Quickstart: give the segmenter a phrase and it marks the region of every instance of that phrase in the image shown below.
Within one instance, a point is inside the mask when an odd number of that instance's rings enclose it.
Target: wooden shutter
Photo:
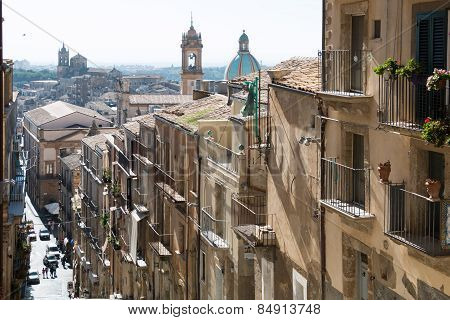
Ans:
[[[424,77],[428,76],[433,72],[434,68],[445,69],[447,56],[447,11],[438,11],[440,12],[417,14],[416,39],[416,60],[420,63]],[[426,92],[425,82],[416,88],[416,123],[422,124],[426,117],[431,117],[435,119],[441,118],[445,112],[444,107],[445,94],[444,90],[438,91]]]

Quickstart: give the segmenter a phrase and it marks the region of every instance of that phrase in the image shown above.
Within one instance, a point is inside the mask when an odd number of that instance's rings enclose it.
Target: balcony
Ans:
[[[131,162],[122,152],[118,151],[116,151],[118,158],[117,156],[118,163],[123,170],[129,175],[130,173],[130,167],[131,169],[130,162]]]
[[[147,147],[141,143],[137,141],[136,140],[137,150],[137,154],[136,152],[133,156],[143,164],[147,166],[148,166],[152,164],[151,159],[151,155],[150,148]]]
[[[225,240],[226,238],[227,225],[225,220],[216,220],[212,215],[212,207],[206,207],[202,209],[200,222],[201,234],[203,237],[212,247],[220,249],[227,249],[229,246],[228,242]]]
[[[226,148],[210,139],[206,139],[207,153],[207,158],[215,164],[224,169],[236,175],[239,175],[241,171],[241,159],[244,159],[245,155],[236,153],[231,150]]]
[[[274,246],[276,238],[275,232],[273,230],[273,215],[266,214],[266,199],[264,195],[234,195],[232,199],[232,210],[234,225],[232,229],[252,247],[267,246]]]
[[[365,50],[349,51],[351,50],[326,50],[324,51],[319,51],[319,75],[321,79],[321,95],[327,98],[335,100],[341,98],[341,101],[358,103],[368,98],[366,85],[368,64],[368,60],[371,55],[371,51]]]
[[[150,245],[157,255],[161,257],[168,257],[172,255],[168,248],[170,247],[170,235],[165,235],[158,232],[158,224],[154,224],[148,223],[150,231]]]
[[[337,163],[333,160],[322,158],[321,168],[322,182],[322,186],[321,203],[326,206],[331,208],[351,218],[369,218],[373,217],[368,211],[370,207],[370,169],[356,169]]]
[[[380,75],[379,80],[379,102],[380,106],[379,113],[379,123],[390,126],[417,131],[421,130],[425,120],[428,116],[434,120],[443,120],[450,116],[449,111],[448,102],[446,102],[446,97],[450,96],[450,91],[449,87],[436,91],[428,91],[426,87],[427,76],[417,76],[413,78],[406,78],[402,77],[392,78],[386,78]]]
[[[135,196],[134,197],[134,201],[133,205],[136,210],[141,213],[144,213],[149,211],[147,207],[147,194],[142,192],[143,191],[137,188],[134,188],[134,192]]]
[[[387,204],[385,220],[385,231],[389,236],[406,244],[431,256],[446,256],[450,255],[450,236],[447,230],[450,223],[450,217],[448,212],[449,200],[433,201],[426,197],[406,190],[402,184],[392,184],[388,186],[387,199]]]
[[[170,176],[170,172],[165,172],[160,165],[156,165],[155,180],[155,185],[161,190],[176,203],[184,203],[187,201],[184,197],[184,189],[185,181],[181,180],[175,180],[171,174]]]

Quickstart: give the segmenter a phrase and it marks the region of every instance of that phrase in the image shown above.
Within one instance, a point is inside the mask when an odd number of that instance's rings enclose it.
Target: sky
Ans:
[[[203,45],[203,67],[224,66],[231,60],[238,50],[238,39],[244,28],[250,40],[250,52],[265,65],[270,66],[294,56],[316,56],[321,44],[321,0],[228,0],[224,1],[204,0],[69,0],[4,0],[3,11],[4,21],[3,25],[4,57],[16,60],[26,59],[35,65],[50,64],[57,64],[57,53],[63,40],[71,50],[70,55],[73,56],[75,51],[87,57],[91,66],[134,64],[151,65],[160,67],[181,65],[181,34],[189,30],[191,11],[196,31],[202,33]],[[31,20],[37,27],[25,19]]]

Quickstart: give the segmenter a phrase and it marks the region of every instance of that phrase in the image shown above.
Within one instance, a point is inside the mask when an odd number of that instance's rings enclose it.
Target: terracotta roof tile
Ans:
[[[221,95],[213,95],[176,106],[166,108],[160,112],[155,114],[156,119],[159,117],[174,122],[188,130],[195,131],[198,129],[198,120],[208,120],[215,119],[213,120],[228,119],[231,114],[231,108],[227,104],[228,100],[226,96]]]

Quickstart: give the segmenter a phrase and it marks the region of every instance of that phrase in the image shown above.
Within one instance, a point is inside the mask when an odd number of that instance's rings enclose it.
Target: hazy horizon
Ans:
[[[221,7],[211,5],[210,1],[200,0],[193,2],[174,0],[170,2],[136,0],[120,1],[116,0],[78,1],[61,0],[56,2],[51,0],[20,0],[10,1],[6,0],[3,7],[4,23],[4,57],[16,60],[26,59],[33,65],[57,65],[57,53],[63,40],[71,50],[71,57],[77,52],[87,57],[91,66],[122,65],[146,65],[160,67],[180,66],[181,62],[181,35],[190,28],[190,12],[193,12],[194,28],[202,33],[203,45],[203,67],[220,67],[228,64],[238,50],[238,39],[244,28],[250,39],[250,52],[265,65],[273,65],[294,56],[315,56],[321,44],[321,2],[316,0],[283,0],[276,2],[265,0],[254,3],[231,0]],[[31,20],[35,25],[25,19]]]

